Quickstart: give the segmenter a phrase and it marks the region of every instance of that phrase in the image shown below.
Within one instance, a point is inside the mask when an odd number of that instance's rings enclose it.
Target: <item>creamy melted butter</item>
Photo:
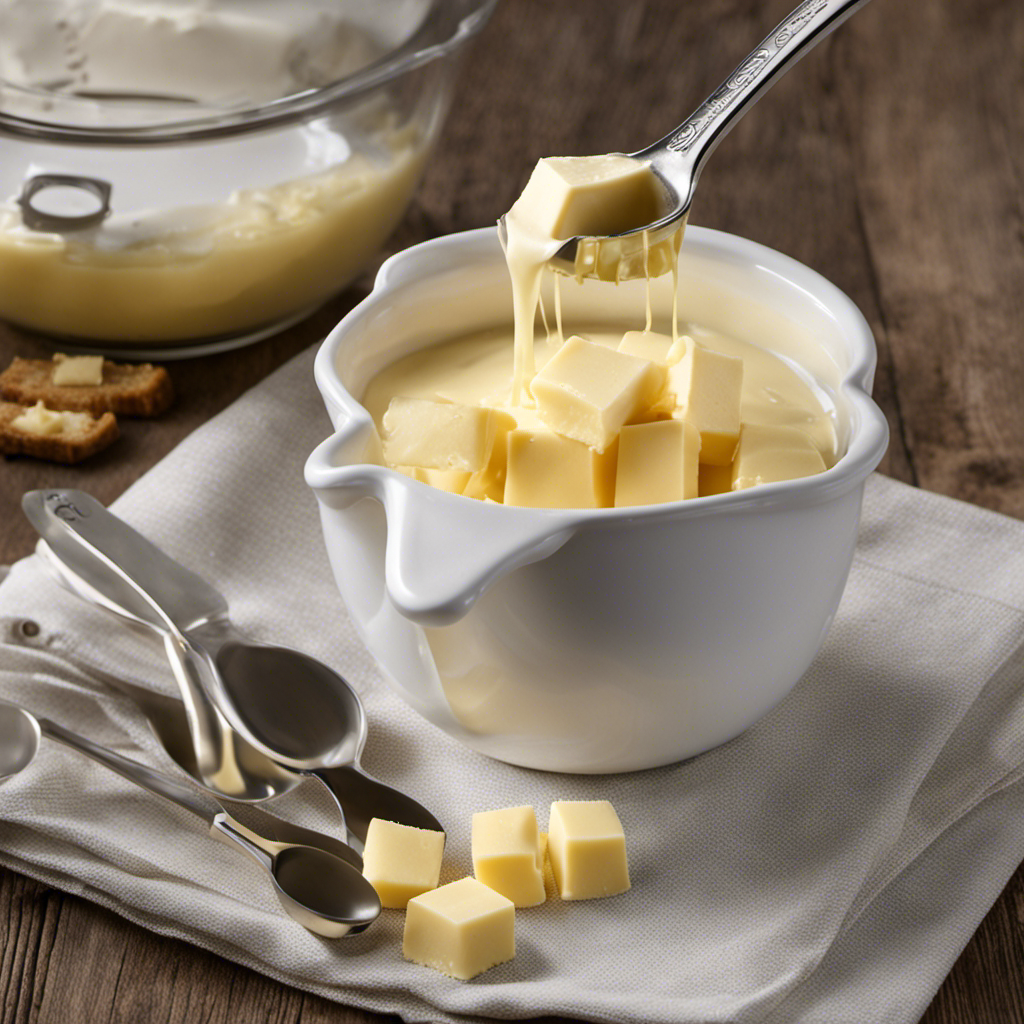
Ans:
[[[357,152],[333,170],[260,189],[239,190],[223,203],[110,218],[98,228],[59,234],[28,230],[15,202],[0,204],[0,317],[56,335],[141,343],[211,337],[257,329],[320,303],[350,280],[393,232],[420,177],[426,146],[414,130],[383,128],[379,134],[381,156],[373,160]]]
[[[534,507],[573,508],[627,507],[691,498],[819,472],[835,462],[838,442],[827,405],[818,400],[810,377],[763,348],[696,325],[680,336],[678,256],[683,227],[675,225],[652,246],[647,227],[663,213],[661,184],[646,162],[614,153],[608,156],[540,160],[520,198],[505,217],[503,240],[512,289],[513,329],[493,330],[421,350],[387,368],[370,383],[363,401],[378,425],[387,462],[423,482],[473,498]],[[554,275],[554,325],[540,301],[545,271],[564,269],[559,250],[569,238],[577,238],[575,275],[614,281],[639,276],[646,281],[644,331],[574,324],[574,338],[564,338],[559,275]],[[651,277],[672,273],[671,334],[653,333]],[[609,316],[588,300],[583,319]],[[534,338],[538,307],[545,327],[546,342]],[[616,323],[640,311],[622,308],[610,315]]]
[[[510,387],[514,371],[513,332],[507,327],[480,332],[418,351],[387,367],[371,380],[361,400],[382,433],[384,414],[392,398],[402,396],[501,409],[513,415],[522,428],[543,429],[535,410],[512,401]],[[686,333],[704,347],[744,360],[744,375],[741,397],[741,419],[750,423],[797,426],[810,435],[828,467],[835,463],[837,442],[832,419],[815,393],[814,385],[781,358],[757,346],[696,325],[687,325]],[[588,340],[616,349],[624,332],[598,326],[593,329],[574,328]],[[555,338],[536,344],[537,370],[541,369],[559,348]]]

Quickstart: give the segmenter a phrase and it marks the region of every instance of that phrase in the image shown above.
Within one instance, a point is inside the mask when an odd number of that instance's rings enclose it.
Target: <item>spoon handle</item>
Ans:
[[[75,490],[40,490],[27,493],[21,500],[25,514],[61,560],[65,562],[103,596],[107,608],[159,630],[173,628],[184,632],[200,623],[228,615],[226,599],[206,581],[171,558],[86,492]]]
[[[674,183],[684,185],[679,179],[688,173],[690,195],[684,196],[687,207],[701,169],[720,141],[765,91],[808,51],[869,0],[804,0],[750,53],[686,121],[666,137],[635,156],[675,166]]]
[[[84,491],[44,490],[30,492],[23,497],[23,510],[44,539],[50,559],[67,565],[75,578],[86,583],[86,596],[125,618],[146,625],[161,636],[182,697],[200,775],[205,784],[218,791],[236,795],[245,791],[244,772],[240,772],[235,753],[238,738],[210,696],[218,692],[218,678],[207,657],[183,634],[178,624],[189,618],[183,611],[189,600],[184,585],[194,586],[201,597],[199,604],[212,614],[218,607],[226,614],[226,602],[214,589],[176,563]]]
[[[222,809],[211,800],[206,799],[191,787],[156,770],[101,746],[90,740],[75,733],[48,719],[39,717],[38,722],[41,733],[49,738],[77,751],[144,789],[195,814],[209,826],[213,826],[215,817]]]

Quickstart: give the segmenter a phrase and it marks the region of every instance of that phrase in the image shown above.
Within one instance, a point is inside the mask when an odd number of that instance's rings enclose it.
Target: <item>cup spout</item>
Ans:
[[[389,600],[403,616],[422,626],[447,626],[464,617],[492,582],[514,569],[541,560],[558,550],[574,534],[578,519],[569,511],[509,508],[449,494],[390,469],[374,464],[339,465],[338,452],[329,440],[313,452],[306,467],[306,478],[320,502],[329,508],[342,509],[366,498],[377,499],[384,507],[387,524],[385,559],[385,584]]]

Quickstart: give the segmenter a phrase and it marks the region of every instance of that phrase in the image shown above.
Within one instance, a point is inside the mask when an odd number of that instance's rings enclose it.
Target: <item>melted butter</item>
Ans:
[[[99,228],[62,234],[26,230],[16,203],[0,204],[0,318],[57,335],[146,344],[229,335],[260,328],[320,303],[350,280],[383,243],[399,221],[418,180],[427,147],[414,131],[386,128],[381,130],[379,159],[356,153],[332,170],[261,189],[241,189],[222,203],[111,218]]]
[[[683,228],[675,226],[653,244],[644,225],[659,219],[659,181],[645,162],[615,154],[599,157],[540,160],[522,194],[505,218],[504,248],[512,289],[513,329],[494,329],[418,351],[386,369],[371,382],[362,400],[385,436],[384,414],[395,397],[489,408],[508,414],[533,436],[518,434],[494,445],[503,468],[491,472],[486,488],[466,481],[465,494],[544,507],[607,507],[616,472],[641,483],[649,472],[674,472],[682,456],[693,483],[672,484],[667,493],[688,497],[742,486],[730,468],[743,450],[742,424],[797,427],[819,451],[803,464],[832,465],[837,457],[837,437],[827,404],[818,400],[811,378],[766,349],[700,326],[690,326],[685,367],[674,379],[683,392],[652,400],[630,393],[653,367],[634,355],[616,364],[577,340],[544,374],[545,367],[565,342],[561,303],[562,276],[554,274],[553,324],[540,298],[546,271],[560,268],[559,251],[565,239],[577,237],[575,276],[615,281],[639,275],[644,281],[645,331],[654,327],[651,279],[671,271],[671,347],[679,349],[678,260]],[[681,455],[679,432],[659,430],[642,436],[664,439],[641,455],[626,455],[628,468],[616,467],[563,446],[567,437],[591,445],[598,456],[618,441],[623,424],[646,423],[669,415],[701,430],[696,444],[714,470],[700,486],[695,454]],[[573,333],[614,351],[623,339],[623,329],[597,323],[573,326]],[[613,495],[614,504],[643,504],[646,494],[660,493],[642,484]],[[545,327],[546,341],[534,338],[538,308]],[[777,445],[795,443],[795,432],[772,435]],[[560,432],[562,439],[553,444],[536,436]],[[688,389],[701,387],[700,402]],[[767,472],[759,463],[749,474]]]
[[[512,414],[520,426],[536,429],[540,421],[532,407],[513,403],[511,385],[514,373],[514,333],[507,327],[480,332],[418,351],[387,367],[370,381],[362,400],[381,432],[383,416],[392,397],[403,396],[494,407]],[[744,360],[744,376],[741,398],[741,416],[744,421],[758,424],[798,426],[810,435],[828,467],[834,463],[838,454],[834,423],[816,393],[814,385],[780,357],[760,347],[696,325],[687,325],[687,333],[703,346]],[[592,330],[576,325],[573,330],[590,340],[614,348],[621,341],[622,331],[596,325]],[[540,370],[560,346],[557,337],[536,345],[536,365]]]

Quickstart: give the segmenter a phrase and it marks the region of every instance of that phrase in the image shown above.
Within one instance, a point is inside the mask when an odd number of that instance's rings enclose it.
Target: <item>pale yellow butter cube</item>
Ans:
[[[376,818],[369,822],[363,855],[363,874],[375,889],[384,908],[404,909],[411,898],[436,888],[439,880],[445,840],[445,833],[404,825]]]
[[[686,353],[686,335],[674,341],[670,336],[651,331],[630,331],[625,333],[618,347],[618,351],[654,362],[667,367],[679,362]]]
[[[467,980],[494,966],[512,959],[515,955],[515,908],[512,902],[473,877],[467,877],[414,897],[408,902],[403,939],[403,954],[406,958],[461,980]]]
[[[738,490],[764,483],[775,482],[813,475],[824,471],[826,467],[820,452],[809,436],[796,427],[781,425],[745,424],[742,428],[732,470],[732,490]]]
[[[614,500],[617,441],[600,453],[580,442],[550,432],[516,429],[509,433],[507,472],[504,491],[504,504],[509,505],[554,508],[586,508],[611,507]]]
[[[620,433],[617,464],[615,499],[616,507],[644,505],[692,498],[698,496],[698,465],[701,440],[697,428],[690,422],[671,419],[640,424],[623,426]]]
[[[535,812],[531,806],[515,807],[474,813],[472,821],[472,836],[471,843],[474,872],[477,879],[508,898],[518,907],[535,906],[545,901],[543,852]]]
[[[615,895],[629,890],[630,883],[624,831],[617,814],[608,800],[592,801],[555,801],[551,806],[548,836],[548,853],[559,894],[563,900],[580,900]]]
[[[488,462],[483,468],[472,475],[463,487],[462,494],[481,500],[503,501],[507,466],[508,438],[510,431],[516,428],[516,418],[510,414],[499,410],[493,410],[495,433]]]
[[[490,456],[497,425],[494,409],[399,396],[392,399],[383,417],[383,450],[388,465],[475,472],[485,467]]]
[[[675,395],[676,409],[674,415],[693,423],[701,433],[701,462],[713,465],[726,465],[732,462],[739,435],[743,366],[742,359],[714,351],[697,344],[691,344],[680,362],[670,368],[667,391]]]
[[[544,876],[545,891],[547,896],[554,898],[559,896],[557,885],[555,881],[548,852],[549,842],[548,833],[542,831],[539,834]]]
[[[664,366],[574,336],[569,338],[532,381],[531,390],[541,419],[557,433],[603,451],[613,442],[623,424],[658,400],[665,386],[666,370]]]
[[[732,477],[733,469],[732,465],[714,466],[700,463],[698,473],[698,493],[701,497],[727,493],[732,490]]]
[[[462,494],[472,478],[474,474],[461,470],[426,469],[413,466],[394,466],[396,470],[412,478],[449,493]]]
[[[662,188],[648,163],[620,154],[609,154],[601,156],[544,158],[536,165],[526,186],[511,212],[551,238],[559,239],[579,236],[600,236],[628,231],[656,220],[662,204]]]
[[[68,356],[57,352],[53,357],[54,367],[51,380],[53,384],[59,386],[98,386],[103,384],[103,355]]]

